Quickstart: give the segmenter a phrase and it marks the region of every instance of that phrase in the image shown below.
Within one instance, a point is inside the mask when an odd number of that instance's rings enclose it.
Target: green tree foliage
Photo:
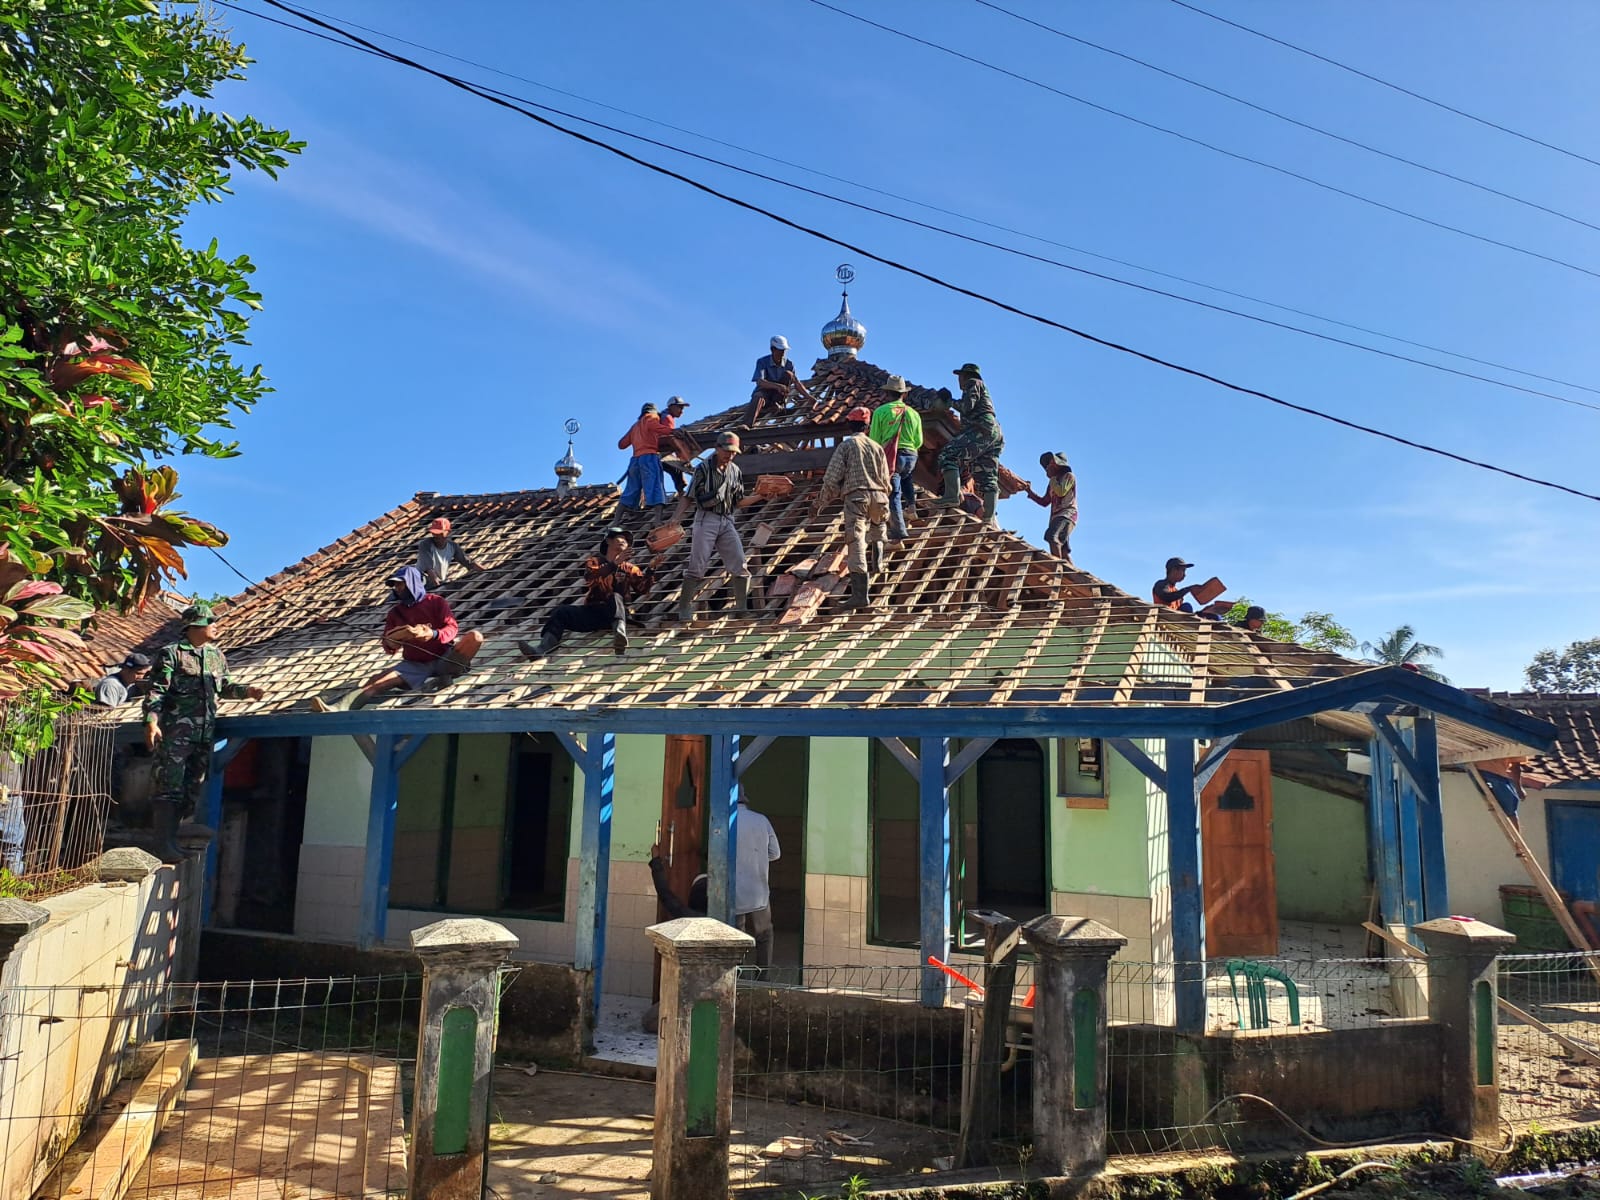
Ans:
[[[1394,666],[1409,667],[1430,678],[1443,682],[1449,682],[1428,660],[1443,657],[1443,651],[1435,645],[1420,642],[1412,625],[1401,625],[1380,639],[1377,643],[1363,642],[1360,649],[1369,662]]]
[[[1529,687],[1534,691],[1543,693],[1600,692],[1600,637],[1573,642],[1559,652],[1548,648],[1538,652],[1525,670],[1525,677]]]
[[[241,366],[232,355],[245,341],[249,310],[260,307],[247,257],[223,257],[216,244],[188,245],[183,234],[197,225],[196,208],[222,199],[235,168],[276,173],[300,145],[252,117],[231,117],[204,105],[219,82],[241,78],[248,60],[201,9],[158,5],[151,0],[0,0],[0,533],[15,563],[102,607],[138,603],[163,580],[184,572],[180,546],[223,544],[222,532],[173,509],[177,472],[155,460],[180,454],[233,455],[236,444],[215,437],[268,390],[260,368]]]
[[[1267,612],[1261,633],[1274,640],[1294,643],[1316,650],[1337,653],[1355,649],[1357,644],[1353,635],[1330,614],[1312,611],[1295,620],[1281,613]],[[1242,621],[1252,602],[1247,598],[1240,598],[1224,617],[1230,622]]]

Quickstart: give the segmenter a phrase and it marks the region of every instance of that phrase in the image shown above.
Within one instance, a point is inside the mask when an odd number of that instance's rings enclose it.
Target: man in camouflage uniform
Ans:
[[[961,470],[968,465],[983,503],[984,524],[993,525],[998,500],[1000,455],[1004,446],[1003,434],[997,420],[993,404],[976,363],[967,363],[955,370],[961,390],[961,398],[951,404],[962,416],[962,430],[939,450],[937,464],[944,477],[944,493],[938,504],[945,507],[958,507],[961,503]]]
[[[168,862],[182,858],[175,837],[180,818],[192,813],[198,804],[210,764],[218,699],[263,699],[263,688],[236,683],[228,675],[224,654],[213,642],[216,622],[210,605],[199,601],[184,611],[185,637],[162,649],[148,678],[143,708],[145,745],[155,757],[151,806],[156,853]]]

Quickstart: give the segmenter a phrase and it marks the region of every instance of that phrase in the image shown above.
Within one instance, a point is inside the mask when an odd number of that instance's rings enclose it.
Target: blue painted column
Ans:
[[[1397,768],[1391,751],[1381,738],[1374,737],[1369,743],[1371,774],[1369,781],[1369,847],[1374,879],[1378,891],[1381,920],[1385,923],[1397,924],[1404,921],[1400,848]]]
[[[1165,744],[1167,790],[1168,857],[1173,954],[1176,965],[1175,976],[1176,1023],[1180,1031],[1203,1033],[1206,1024],[1204,907],[1201,836],[1197,790],[1195,742],[1191,739],[1166,739]]]
[[[737,859],[738,767],[740,740],[739,735],[717,734],[710,738],[708,794],[707,894],[708,906],[707,915],[730,925],[734,923],[734,886]]]
[[[1418,777],[1417,809],[1422,873],[1422,918],[1425,922],[1450,916],[1436,722],[1431,713],[1415,717],[1407,740],[1411,747]]]
[[[949,739],[924,737],[920,741],[919,795],[920,799],[920,865],[921,965],[920,1004],[929,1007],[942,1007],[947,1001],[950,980],[946,974],[928,965],[929,956],[948,962],[950,942],[950,824],[949,795],[946,777],[949,760]]]
[[[1397,780],[1397,812],[1396,827],[1400,864],[1400,918],[1409,928],[1423,921],[1423,875],[1418,794],[1406,770],[1401,770]],[[1399,718],[1397,724],[1401,742],[1409,752],[1412,748],[1412,718]]]
[[[397,736],[390,734],[380,734],[375,738],[364,863],[360,923],[357,944],[366,950],[385,938],[392,855],[398,802],[398,769],[396,751]]]
[[[575,968],[592,971],[592,1005],[597,1016],[602,997],[615,772],[615,734],[594,732],[588,734],[582,764],[584,779],[578,905],[575,933]]]

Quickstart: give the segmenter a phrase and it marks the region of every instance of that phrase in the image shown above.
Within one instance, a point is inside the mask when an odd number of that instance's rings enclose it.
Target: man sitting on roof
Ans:
[[[1044,496],[1036,494],[1029,485],[1026,494],[1038,504],[1048,507],[1050,515],[1045,534],[1045,539],[1051,554],[1071,565],[1070,538],[1078,519],[1077,486],[1075,476],[1065,456],[1061,454],[1048,452],[1040,455],[1040,463],[1046,472],[1048,480]]]
[[[872,413],[868,434],[872,441],[883,447],[891,477],[889,492],[889,537],[898,542],[908,536],[907,519],[914,514],[915,492],[913,476],[923,438],[921,416],[904,399],[910,388],[903,377],[891,374],[882,389],[883,403]]]
[[[617,443],[619,449],[632,448],[633,455],[628,466],[625,483],[619,503],[619,513],[644,507],[659,508],[665,505],[662,462],[660,453],[663,436],[673,429],[675,423],[673,415],[662,416],[654,403],[645,403],[636,421]],[[672,397],[668,405],[668,413],[681,412],[682,398]]]
[[[1167,559],[1165,575],[1152,586],[1152,603],[1176,611],[1188,613],[1196,612],[1195,608],[1184,598],[1205,588],[1205,584],[1179,587],[1188,569],[1195,565],[1177,557]],[[1222,617],[1232,606],[1231,602],[1224,600],[1213,600],[1198,610],[1198,615],[1206,619],[1220,621]],[[1222,588],[1213,581],[1206,581],[1215,585],[1209,595],[1213,595]]]
[[[718,435],[715,452],[696,465],[688,492],[680,496],[671,521],[679,523],[690,500],[695,504],[690,555],[678,600],[679,619],[686,623],[693,620],[695,601],[705,581],[714,551],[731,575],[735,611],[748,611],[750,576],[741,539],[732,516],[733,510],[754,504],[759,497],[745,495],[741,472],[733,460],[741,449],[738,434],[728,431]]]
[[[779,407],[786,405],[792,389],[797,390],[810,403],[815,403],[815,398],[798,378],[793,366],[787,357],[788,343],[785,337],[777,335],[770,339],[770,354],[758,358],[752,380],[755,385],[744,421],[746,428],[753,428],[764,407],[769,404]]]
[[[850,594],[838,607],[856,609],[869,607],[869,570],[882,569],[890,477],[884,450],[866,435],[871,415],[865,407],[856,407],[845,416],[849,435],[842,439],[831,457],[814,507],[818,512],[836,497],[844,498],[844,526]],[[867,553],[871,545],[871,565]]]
[[[584,568],[586,588],[583,604],[558,606],[546,621],[539,642],[518,641],[518,649],[529,659],[544,658],[556,649],[565,633],[571,631],[589,632],[610,628],[614,631],[613,650],[620,656],[628,647],[627,626],[628,604],[648,592],[656,577],[653,565],[642,570],[631,562],[632,536],[620,528],[612,528],[602,537],[597,554],[587,558]]]
[[[982,517],[986,525],[993,526],[998,502],[1000,455],[1004,447],[1004,438],[979,367],[969,362],[954,370],[961,388],[961,397],[951,405],[962,415],[961,431],[940,449],[937,462],[944,478],[944,492],[938,504],[944,507],[962,506],[962,467],[969,466],[983,505]]]
[[[453,563],[459,563],[466,571],[480,571],[485,569],[473,560],[455,540],[450,537],[452,525],[448,518],[440,517],[433,520],[428,527],[428,535],[419,543],[416,564],[428,588],[437,588],[448,580]]]
[[[143,654],[130,652],[118,668],[101,679],[94,688],[94,705],[113,709],[127,702],[133,689],[149,675],[152,665],[151,659]]]
[[[433,690],[465,673],[483,644],[483,634],[473,631],[461,633],[449,603],[441,596],[427,592],[419,568],[408,565],[395,571],[387,580],[396,601],[386,616],[381,644],[386,651],[402,655],[398,663],[379,672],[352,697],[347,707],[358,710],[389,690]],[[333,711],[330,705],[317,696],[311,706],[319,712]]]

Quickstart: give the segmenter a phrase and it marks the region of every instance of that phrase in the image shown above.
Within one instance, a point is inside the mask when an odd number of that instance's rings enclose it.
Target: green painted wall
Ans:
[[[1357,924],[1367,918],[1368,904],[1366,812],[1362,803],[1273,776],[1273,840],[1280,919]]]
[[[648,862],[661,810],[666,741],[661,735],[619,735],[616,739],[616,769],[614,778],[611,856],[613,861]],[[581,772],[577,780],[571,852],[573,857],[581,857],[581,843],[583,786]]]
[[[1103,754],[1109,789],[1109,803],[1106,809],[1069,808],[1065,798],[1053,798],[1051,816],[1052,870],[1053,888],[1058,891],[1137,897],[1150,896],[1150,878],[1146,855],[1147,829],[1146,782],[1143,775],[1110,747],[1104,747]],[[1056,789],[1056,747],[1051,743],[1052,798]]]
[[[406,762],[399,772],[396,834],[437,832],[441,824],[445,769],[448,757],[448,735],[435,735],[429,737]]]
[[[360,846],[365,844],[371,788],[371,766],[354,740],[348,736],[314,737],[311,751],[303,842],[310,845]]]
[[[807,837],[805,858],[807,873],[867,876],[869,851],[867,787],[871,761],[870,739],[814,738],[810,740]],[[893,766],[910,791],[912,820],[916,815],[916,785],[897,763]]]

